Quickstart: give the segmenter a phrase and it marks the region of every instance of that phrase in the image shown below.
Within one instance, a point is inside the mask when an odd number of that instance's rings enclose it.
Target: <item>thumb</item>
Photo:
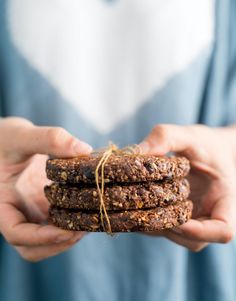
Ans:
[[[152,130],[148,136],[141,142],[139,146],[144,154],[145,153],[160,155],[164,155],[169,152],[179,152],[183,153],[188,157],[192,157],[194,151],[195,141],[193,135],[191,134],[190,127],[174,125],[164,124],[162,125],[156,125]]]
[[[20,162],[35,154],[42,154],[51,155],[55,157],[74,157],[81,154],[86,154],[91,152],[92,147],[68,133],[65,129],[57,127],[45,127],[35,126],[32,124],[26,124],[22,123],[17,126],[7,126],[4,132],[2,130],[1,144],[4,151],[4,157],[13,163]]]
[[[76,138],[69,133],[63,128],[51,127],[38,127],[34,126],[32,129],[27,132],[21,144],[19,151],[23,154],[31,155],[36,153],[43,154],[47,154],[51,155],[55,157],[74,157],[81,154],[86,154],[91,152],[92,147],[86,143]]]

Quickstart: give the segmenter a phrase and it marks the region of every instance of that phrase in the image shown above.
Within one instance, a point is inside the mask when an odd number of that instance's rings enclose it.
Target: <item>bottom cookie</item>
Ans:
[[[189,199],[185,201],[177,202],[176,204],[165,207],[158,207],[154,209],[138,210],[133,210],[117,212],[111,211],[108,214],[111,226],[112,232],[146,232],[167,229],[178,226],[188,221],[191,216],[193,205]],[[51,222],[55,225],[63,229],[79,231],[98,232],[104,232],[101,222],[99,213],[94,213],[84,212],[76,210],[64,209],[51,206],[49,212],[49,217]],[[107,229],[106,221],[104,218],[105,229]]]

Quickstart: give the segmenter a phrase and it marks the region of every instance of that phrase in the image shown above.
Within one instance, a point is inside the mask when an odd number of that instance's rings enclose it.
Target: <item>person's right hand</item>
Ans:
[[[86,154],[90,152],[92,148],[84,142],[78,140],[61,128],[35,126],[30,122],[21,118],[11,117],[13,118],[5,118],[0,121],[0,232],[9,243],[14,246],[21,256],[27,260],[35,262],[60,253],[66,250],[72,246],[83,237],[84,233],[67,231],[58,228],[52,225],[46,224],[48,213],[48,203],[44,195],[43,190],[44,185],[48,183],[45,173],[45,164],[49,154],[56,157],[74,157],[81,154]]]

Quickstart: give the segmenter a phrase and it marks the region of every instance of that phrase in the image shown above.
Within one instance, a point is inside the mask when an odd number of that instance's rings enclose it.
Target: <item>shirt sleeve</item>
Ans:
[[[232,124],[236,123],[236,0],[231,0],[229,13],[229,17],[228,38],[228,65],[226,89],[227,101],[226,120],[226,124]]]
[[[225,126],[236,123],[236,0],[215,0],[215,32],[211,56],[205,81],[202,105],[200,112],[199,122],[211,126]]]

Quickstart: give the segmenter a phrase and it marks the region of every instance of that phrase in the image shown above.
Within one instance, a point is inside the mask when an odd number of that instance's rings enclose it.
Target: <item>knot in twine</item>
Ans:
[[[109,143],[109,146],[105,149],[103,149],[99,151],[95,151],[91,154],[95,154],[97,155],[102,154],[101,158],[98,163],[95,170],[95,178],[97,190],[99,196],[100,206],[100,216],[101,222],[104,232],[108,233],[108,234],[112,235],[112,230],[110,221],[105,205],[104,198],[105,178],[104,173],[105,165],[110,157],[110,156],[114,154],[117,155],[133,155],[135,156],[141,153],[141,151],[138,145],[131,145],[121,149],[118,148],[115,144]],[[99,174],[101,174],[101,183],[99,183]],[[104,220],[104,216],[106,221],[107,227],[105,225]]]

